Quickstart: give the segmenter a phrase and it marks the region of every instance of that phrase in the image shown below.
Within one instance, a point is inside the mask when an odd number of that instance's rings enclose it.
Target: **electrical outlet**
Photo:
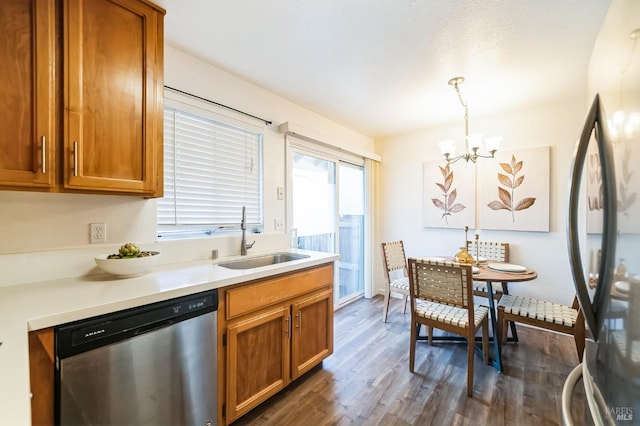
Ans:
[[[93,245],[93,243],[106,243],[106,223],[90,223],[90,241]]]
[[[276,219],[274,219],[274,226],[276,231],[280,231],[284,230],[284,221],[282,218]]]

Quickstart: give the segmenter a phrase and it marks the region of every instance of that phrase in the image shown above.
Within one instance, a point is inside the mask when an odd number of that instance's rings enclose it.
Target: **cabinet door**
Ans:
[[[292,319],[294,326],[292,340],[292,380],[305,373],[333,353],[333,290],[327,290],[316,294],[311,297],[293,305],[292,310]]]
[[[65,151],[64,188],[160,195],[161,189],[162,150],[163,30],[163,14],[146,2],[135,0],[65,0],[64,17],[64,103],[66,108],[64,116],[64,141]]]
[[[33,425],[54,425],[54,364],[55,360],[54,349],[54,333],[53,328],[48,328],[29,332],[28,343],[29,341],[29,358],[31,401],[31,413]]]
[[[0,186],[46,188],[55,186],[55,129],[54,125],[55,109],[54,67],[55,63],[55,13],[53,0],[2,0],[0,11],[0,27],[2,31],[0,77]]]
[[[290,311],[288,307],[274,309],[265,313],[253,316],[227,327],[227,397],[226,420],[230,422],[242,415],[282,389],[290,382],[290,345],[289,341],[290,327]]]

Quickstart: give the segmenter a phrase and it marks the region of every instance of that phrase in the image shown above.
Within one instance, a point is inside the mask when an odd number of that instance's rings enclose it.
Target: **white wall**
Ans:
[[[209,257],[211,249],[219,249],[221,255],[239,254],[240,235],[193,239],[188,241],[156,241],[156,201],[127,196],[71,194],[54,194],[0,190],[0,287],[66,277],[97,273],[93,260],[94,255],[112,252],[125,242],[136,242],[146,249],[156,249],[162,251],[162,263],[205,259]],[[371,139],[265,90],[171,47],[165,46],[165,84],[272,121],[272,125],[264,128],[264,171],[265,233],[257,236],[254,251],[285,247],[289,245],[288,234],[274,231],[274,218],[285,218],[286,200],[277,200],[276,187],[285,185],[285,153],[284,136],[278,133],[277,126],[285,121],[292,121],[327,137],[325,142],[338,145],[345,144],[374,152],[374,143]],[[107,243],[89,245],[89,223],[107,223]],[[219,113],[237,120],[250,120],[255,126],[261,123],[221,108]]]
[[[535,280],[527,283],[511,284],[510,291],[514,294],[535,296],[562,303],[571,303],[574,293],[565,240],[565,211],[569,172],[574,146],[580,134],[587,110],[585,98],[559,100],[551,104],[532,106],[525,110],[511,112],[489,117],[475,117],[470,110],[470,123],[476,131],[503,136],[502,149],[510,149],[551,146],[550,207],[550,233],[482,230],[479,238],[491,241],[503,241],[510,243],[510,261],[517,264],[523,264],[536,270],[540,276]],[[378,232],[382,241],[402,239],[408,256],[454,255],[464,243],[464,231],[438,228],[425,228],[422,224],[423,162],[440,158],[438,141],[451,138],[451,134],[461,134],[462,118],[460,122],[377,141],[377,151],[383,158],[379,180],[379,212],[381,219]],[[382,289],[383,283],[380,279],[377,287]],[[479,161],[495,161],[488,158]]]

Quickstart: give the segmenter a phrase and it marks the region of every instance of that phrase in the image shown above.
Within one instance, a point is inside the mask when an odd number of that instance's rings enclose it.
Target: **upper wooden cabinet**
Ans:
[[[54,0],[3,0],[0,4],[0,28],[2,28],[2,37],[0,41],[0,56],[2,60],[0,70],[0,186],[51,189],[55,184],[56,145],[54,68],[55,48],[55,21]]]
[[[68,188],[150,194],[161,191],[162,154],[163,26],[163,15],[154,7],[138,0],[66,0],[64,9],[64,145],[65,149],[64,186]]]
[[[8,30],[0,43],[0,53],[3,59],[0,69],[0,127],[3,131],[0,137],[0,188],[73,192],[128,194],[147,196],[162,196],[163,170],[163,28],[164,10],[145,0],[3,0],[0,4],[0,25]]]

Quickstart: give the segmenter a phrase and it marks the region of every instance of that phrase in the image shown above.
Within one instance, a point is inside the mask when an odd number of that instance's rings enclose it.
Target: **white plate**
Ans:
[[[480,272],[480,268],[476,267],[477,266],[472,266],[472,273],[475,274],[479,273]]]
[[[490,269],[502,272],[515,273],[526,273],[527,269],[525,266],[508,263],[489,263],[488,266]]]
[[[442,257],[436,257],[432,256],[430,257],[421,258],[420,260],[429,261],[436,261],[440,262],[448,260]]]
[[[487,262],[487,258],[485,257],[478,257],[477,261],[480,263],[484,263]]]
[[[628,281],[616,281],[614,284],[615,288],[622,293],[628,293],[630,284]]]

